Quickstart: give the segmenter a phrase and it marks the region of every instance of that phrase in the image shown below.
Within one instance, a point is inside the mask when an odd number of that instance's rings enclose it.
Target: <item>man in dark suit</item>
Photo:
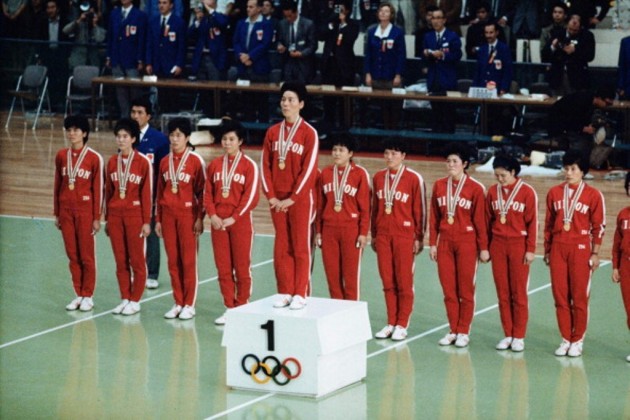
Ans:
[[[261,14],[262,0],[248,0],[247,5],[247,18],[238,22],[234,36],[233,42],[235,58],[237,63],[238,77],[250,80],[256,82],[268,82],[271,68],[268,54],[273,36],[273,29],[270,22],[264,19]]]
[[[425,0],[420,2],[419,11],[419,16],[425,16],[427,12],[427,7],[432,6],[438,7],[443,11],[445,18],[445,24],[446,28],[454,32],[459,36],[461,36],[460,22],[461,22],[460,16],[462,9],[462,0]]]
[[[620,98],[627,99],[630,97],[630,36],[622,39],[619,52],[618,69],[618,74],[617,91]]]
[[[317,49],[317,40],[315,34],[315,27],[313,21],[298,14],[296,1],[290,0],[285,0],[282,4],[282,8],[284,19],[279,22],[278,29],[278,39],[277,52],[283,56],[283,80],[288,81],[296,81],[306,84],[310,83],[314,75],[314,55]]]
[[[551,66],[548,77],[554,96],[562,95],[579,90],[588,89],[590,85],[590,77],[588,63],[595,58],[595,40],[593,35],[589,30],[581,28],[581,19],[579,15],[572,15],[569,20],[567,28],[554,31],[551,35],[551,40],[545,48],[545,54],[551,57]]]

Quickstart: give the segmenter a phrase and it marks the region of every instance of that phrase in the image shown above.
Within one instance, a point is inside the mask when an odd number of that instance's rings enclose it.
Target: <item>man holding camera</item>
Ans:
[[[279,22],[277,52],[283,56],[283,80],[288,81],[294,81],[309,84],[314,74],[314,63],[313,59],[317,48],[317,40],[315,36],[315,27],[313,21],[298,14],[298,7],[297,2],[290,0],[285,0],[282,4],[282,11],[285,18]]]

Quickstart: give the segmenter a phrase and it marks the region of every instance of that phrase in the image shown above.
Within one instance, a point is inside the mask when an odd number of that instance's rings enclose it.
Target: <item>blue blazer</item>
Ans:
[[[189,34],[192,36],[197,36],[197,41],[195,50],[192,61],[192,74],[196,75],[199,70],[204,48],[208,49],[212,62],[219,71],[225,70],[227,63],[226,31],[228,26],[228,17],[225,15],[216,11],[210,15],[205,16],[197,29],[194,24],[190,27]]]
[[[241,53],[248,53],[253,63],[252,68],[254,73],[258,75],[265,75],[270,73],[271,67],[269,57],[269,51],[273,37],[274,29],[269,20],[262,19],[261,21],[255,23],[250,36],[249,49],[246,42],[248,26],[248,18],[238,22],[233,39],[233,46],[239,77],[247,73],[247,67],[240,62],[239,57]]]
[[[374,80],[393,80],[396,75],[403,75],[406,56],[405,38],[403,30],[394,25],[386,38],[379,38],[374,35],[378,26],[374,26],[368,29],[365,43],[364,58],[364,74],[369,73]]]
[[[174,66],[178,66],[183,70],[185,65],[186,45],[185,34],[186,36],[186,28],[183,19],[172,13],[166,23],[166,27],[164,32],[161,31],[161,22],[162,16],[160,15],[151,19],[148,32],[147,42],[146,63],[153,66],[153,72],[159,76],[171,76],[171,70]]]
[[[618,75],[617,88],[624,91],[624,97],[626,98],[630,97],[630,36],[622,39],[620,46],[619,54],[618,69]]]
[[[161,160],[166,156],[167,156],[170,150],[170,143],[167,137],[161,131],[149,126],[149,127],[139,142],[136,150],[145,155],[151,160],[153,167],[153,188],[154,198],[157,191],[157,180],[159,173],[159,168]]]
[[[427,85],[430,91],[436,81],[442,90],[452,90],[457,88],[457,65],[462,57],[462,45],[459,36],[451,30],[446,29],[442,38],[441,45],[437,46],[437,35],[435,31],[428,32],[424,37],[423,50],[427,49],[432,50],[442,50],[445,55],[443,60],[436,60],[432,58],[428,58],[422,55],[423,59],[427,64],[428,68],[427,81]]]
[[[496,48],[492,58],[489,55],[489,45],[486,43],[480,47],[477,53],[477,60],[475,76],[473,82],[473,86],[480,87],[486,87],[488,81],[494,81],[496,84],[497,91],[509,92],[513,76],[512,57],[508,46],[501,41],[497,41]]]
[[[145,50],[147,19],[146,14],[134,6],[130,11],[126,19],[122,21],[122,9],[118,6],[110,13],[107,37],[107,57],[110,58],[112,67],[120,66],[125,69],[136,68],[139,62],[144,62],[145,58]]]

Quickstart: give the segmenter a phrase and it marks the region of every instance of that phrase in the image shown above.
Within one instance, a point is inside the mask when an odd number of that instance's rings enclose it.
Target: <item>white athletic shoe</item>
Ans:
[[[400,326],[395,326],[394,330],[390,338],[394,341],[400,341],[405,340],[408,334],[407,329]]]
[[[375,338],[378,339],[383,339],[390,338],[392,335],[394,331],[394,326],[392,325],[387,325],[382,329],[375,334]]]
[[[81,304],[79,308],[80,311],[87,312],[92,310],[94,306],[94,303],[92,298],[90,297],[86,297],[82,299]]]
[[[629,362],[630,362],[630,356],[629,354],[626,358],[626,361]]]
[[[175,304],[169,311],[164,314],[164,318],[169,319],[173,319],[177,318],[182,310],[182,306]]]
[[[80,306],[82,301],[82,297],[77,297],[71,301],[65,308],[68,311],[74,311],[78,309],[79,309]]]
[[[525,346],[524,343],[524,339],[522,339],[514,338],[511,345],[511,350],[514,352],[520,352],[524,351]]]
[[[214,320],[214,324],[217,325],[225,325],[226,323],[226,313],[224,313],[224,314]]]
[[[580,341],[572,343],[571,344],[568,350],[567,355],[570,357],[578,357],[582,356],[583,348],[583,342],[581,339]]]
[[[452,344],[456,341],[457,337],[457,335],[453,333],[448,333],[442,338],[437,343],[441,346],[448,346]]]
[[[146,288],[149,289],[157,289],[159,286],[158,280],[156,279],[147,279],[146,284]]]
[[[278,300],[277,300],[273,303],[273,307],[278,308],[282,308],[290,305],[292,301],[292,296],[288,294],[285,294],[280,296]]]
[[[555,350],[554,354],[557,356],[566,356],[571,344],[570,342],[564,339],[563,340],[559,347]]]
[[[121,314],[129,302],[129,300],[127,299],[123,299],[120,304],[115,307],[112,311],[112,313],[116,315]]]
[[[302,309],[306,306],[307,302],[305,298],[301,296],[298,295],[294,295],[292,299],[289,308],[292,310],[300,310]]]
[[[469,335],[467,334],[458,334],[456,339],[455,342],[455,346],[459,348],[463,348],[467,347],[470,341]]]
[[[187,305],[186,304],[179,314],[179,319],[182,320],[188,320],[192,319],[195,315],[195,311],[194,307]]]
[[[130,301],[125,307],[122,312],[123,315],[128,315],[126,316],[137,314],[141,309],[139,302]]]
[[[509,349],[513,342],[513,338],[511,337],[505,337],[495,346],[496,350],[505,350]]]

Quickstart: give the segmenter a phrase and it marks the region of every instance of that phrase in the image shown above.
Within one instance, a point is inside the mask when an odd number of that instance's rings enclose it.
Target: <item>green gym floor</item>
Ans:
[[[199,252],[200,281],[196,318],[191,321],[166,321],[162,315],[173,305],[164,257],[162,261],[160,289],[145,292],[140,315],[128,317],[114,316],[109,312],[119,300],[111,247],[104,233],[97,234],[98,280],[93,313],[66,312],[64,307],[73,296],[61,235],[50,220],[0,216],[0,419],[176,418],[181,419],[227,418],[250,419],[413,419],[458,418],[609,419],[630,418],[630,364],[624,360],[630,352],[630,340],[618,286],[610,282],[611,264],[606,262],[593,276],[590,322],[582,359],[557,358],[552,354],[560,341],[556,325],[548,271],[541,259],[536,260],[531,270],[530,295],[530,319],[525,353],[498,352],[493,347],[502,336],[490,265],[480,265],[477,280],[477,305],[469,349],[440,348],[436,341],[448,331],[435,264],[430,261],[426,250],[416,258],[416,301],[407,341],[400,343],[371,340],[367,343],[367,377],[363,382],[319,400],[232,390],[225,385],[225,350],[221,345],[222,329],[212,323],[224,310],[218,288],[208,232],[201,238]],[[363,257],[361,296],[368,304],[373,332],[385,325],[385,308],[374,254],[369,248]],[[253,301],[275,293],[272,258],[273,236],[256,236],[253,263]],[[319,252],[313,274],[313,296],[328,296]]]

